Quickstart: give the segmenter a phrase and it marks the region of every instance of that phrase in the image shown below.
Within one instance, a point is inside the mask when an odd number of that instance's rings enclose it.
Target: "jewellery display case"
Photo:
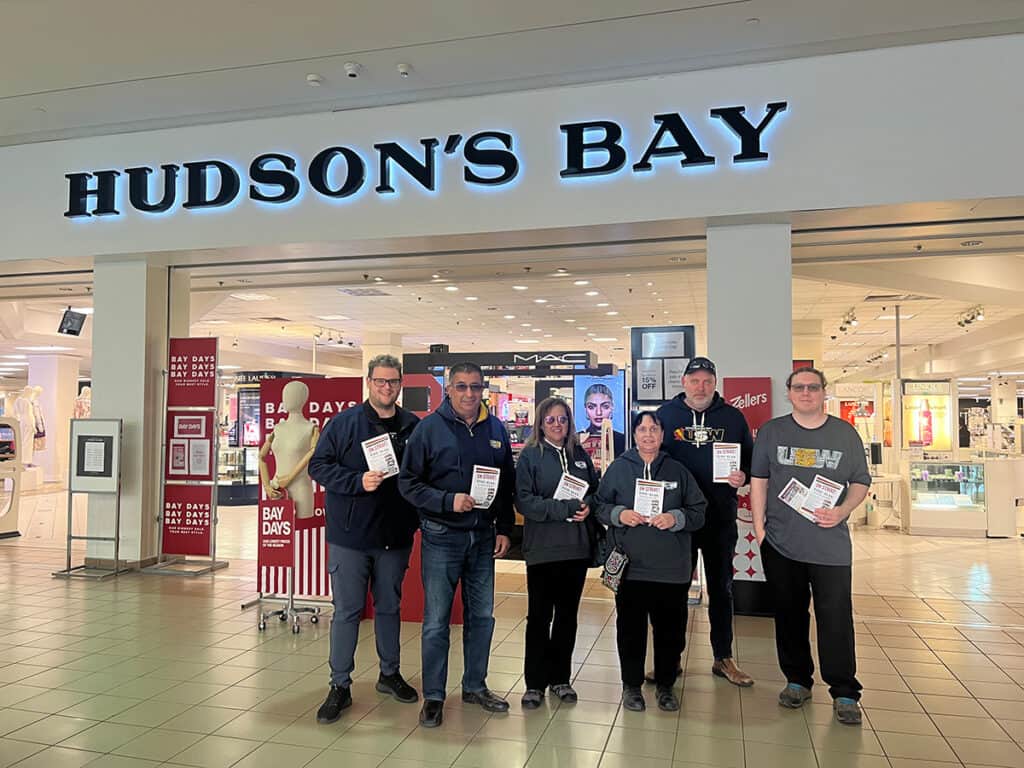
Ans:
[[[994,460],[961,462],[947,461],[910,462],[910,506],[907,530],[910,534],[971,537],[1003,537],[1016,535],[1016,498],[1020,495],[1018,475],[1021,465],[1017,460]]]

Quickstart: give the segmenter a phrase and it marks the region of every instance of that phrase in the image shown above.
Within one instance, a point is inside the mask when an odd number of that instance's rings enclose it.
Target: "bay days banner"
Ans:
[[[162,549],[163,554],[187,556],[209,556],[211,551],[212,519],[212,493],[216,491],[214,486],[206,485],[179,485],[167,484],[164,490]]]
[[[167,403],[168,408],[184,408],[193,407],[216,408],[217,367],[218,338],[173,338],[169,340]]]
[[[276,425],[288,417],[281,403],[284,386],[291,381],[302,381],[309,389],[309,397],[302,414],[315,423],[321,431],[330,419],[342,411],[362,403],[362,379],[355,377],[333,378],[266,379],[260,383],[260,446],[264,444]],[[330,595],[327,561],[325,494],[321,486],[314,484],[314,508],[312,517],[294,519],[293,561],[295,565],[294,582],[294,594],[303,596],[325,597]],[[287,567],[275,565],[264,565],[261,559],[258,569],[257,590],[262,593],[283,594],[287,589]],[[266,457],[269,475],[273,478],[276,468],[273,453]],[[261,510],[266,503],[274,504],[269,500],[263,499],[261,490]],[[262,512],[260,526],[262,531]]]

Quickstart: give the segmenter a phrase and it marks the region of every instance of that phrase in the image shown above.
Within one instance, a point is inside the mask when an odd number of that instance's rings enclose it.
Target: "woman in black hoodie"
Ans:
[[[541,705],[547,686],[563,702],[575,702],[578,696],[570,685],[571,663],[576,638],[578,609],[591,557],[594,520],[591,516],[590,500],[597,486],[597,474],[589,456],[577,441],[570,406],[562,398],[548,397],[538,405],[533,430],[519,458],[516,470],[516,506],[525,518],[523,552],[527,565],[528,611],[526,632],[525,673],[527,689],[522,698],[523,709],[535,709]],[[565,474],[576,480],[576,498],[563,492],[556,494]]]
[[[690,532],[701,528],[704,523],[706,501],[689,471],[661,450],[663,432],[660,418],[654,412],[640,412],[633,420],[634,447],[612,462],[602,479],[594,502],[598,520],[608,526],[611,543],[625,552],[630,561],[616,595],[617,641],[623,687],[623,707],[633,711],[642,711],[646,707],[641,689],[644,679],[648,619],[653,631],[654,663],[658,705],[661,710],[676,711],[680,705],[673,689],[684,641],[685,614],[692,573]],[[644,516],[636,500],[637,480],[660,483],[663,495],[655,515]]]

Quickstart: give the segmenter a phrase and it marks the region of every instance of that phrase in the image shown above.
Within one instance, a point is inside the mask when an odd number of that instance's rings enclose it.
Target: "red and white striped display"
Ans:
[[[330,595],[330,588],[327,567],[326,529],[322,506],[319,505],[313,518],[295,519],[294,544],[294,561],[297,566],[295,570],[294,595],[305,596],[326,597]],[[257,591],[266,594],[287,594],[287,567],[271,567],[259,565]],[[318,493],[316,498],[322,501],[322,494]]]

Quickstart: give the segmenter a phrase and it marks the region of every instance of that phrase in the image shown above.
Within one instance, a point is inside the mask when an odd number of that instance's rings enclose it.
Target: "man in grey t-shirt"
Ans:
[[[810,647],[810,600],[813,593],[822,679],[829,684],[836,718],[841,724],[861,724],[860,698],[861,684],[857,681],[851,594],[852,550],[846,519],[865,497],[871,482],[861,439],[853,426],[824,412],[825,377],[818,369],[800,368],[787,378],[788,397],[793,407],[793,414],[771,420],[760,429],[755,443],[751,469],[751,501],[753,520],[767,579],[774,598],[776,641],[779,664],[789,683],[779,696],[780,705],[797,709],[810,698],[814,667]],[[801,501],[804,490],[812,488],[816,482],[839,492],[833,506]]]

